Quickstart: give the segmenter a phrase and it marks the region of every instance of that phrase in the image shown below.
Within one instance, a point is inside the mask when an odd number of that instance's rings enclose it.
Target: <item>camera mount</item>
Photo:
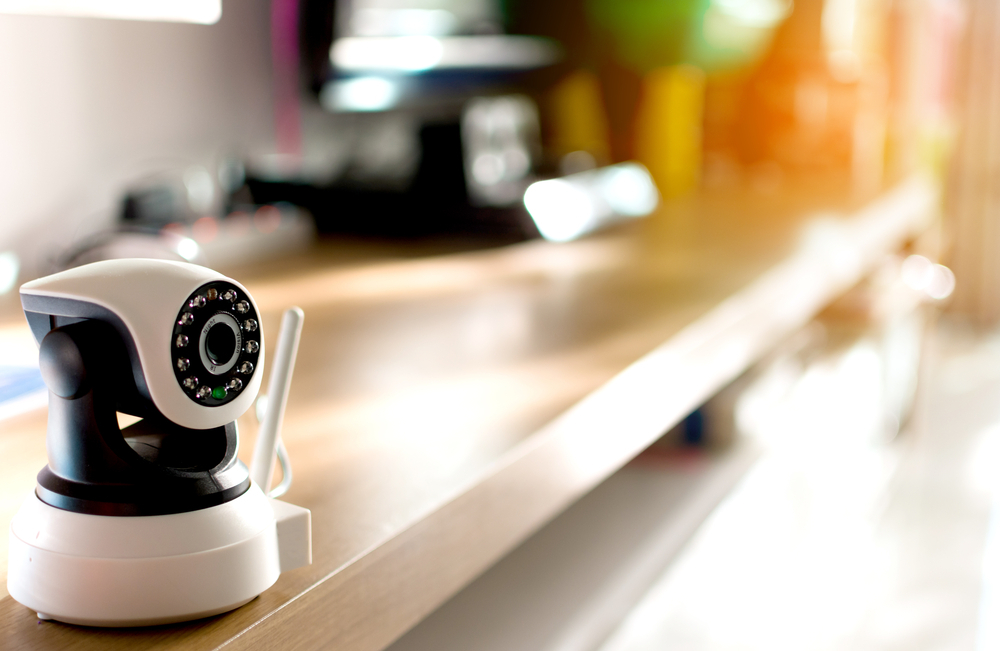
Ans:
[[[151,402],[142,400],[133,382],[124,345],[112,326],[98,320],[88,320],[53,329],[41,341],[39,356],[43,378],[50,391],[47,445],[49,464],[39,472],[36,493],[43,502],[64,510],[98,515],[121,516],[161,515],[207,508],[237,498],[250,487],[249,471],[237,458],[238,440],[236,422],[202,431],[178,426],[163,416]],[[123,431],[118,427],[118,411],[145,417]]]

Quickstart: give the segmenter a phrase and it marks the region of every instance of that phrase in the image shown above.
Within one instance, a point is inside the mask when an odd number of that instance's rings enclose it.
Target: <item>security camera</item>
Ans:
[[[280,572],[311,562],[309,511],[267,498],[274,445],[282,411],[276,412],[265,463],[253,475],[238,458],[237,420],[253,403],[261,384],[264,350],[259,311],[248,291],[234,280],[201,266],[164,260],[126,259],[93,263],[27,283],[21,287],[22,307],[39,349],[40,372],[50,392],[46,442],[49,464],[38,473],[36,490],[12,522],[8,586],[11,596],[39,612],[39,617],[89,625],[146,625],[198,618],[236,608],[272,585]],[[293,343],[283,333],[277,360],[285,379],[270,385],[288,387],[302,315],[298,308]],[[123,429],[119,426],[118,413],[132,414],[141,420]],[[95,581],[107,589],[94,590]]]
[[[58,508],[105,514],[156,514],[192,508],[245,491],[249,481],[248,471],[236,458],[235,420],[252,405],[260,386],[264,352],[258,308],[244,286],[209,269],[189,264],[162,260],[124,259],[89,264],[28,283],[21,287],[22,306],[39,348],[41,374],[50,390],[49,465],[39,476],[39,494]],[[117,424],[117,411],[144,419],[122,434]]]

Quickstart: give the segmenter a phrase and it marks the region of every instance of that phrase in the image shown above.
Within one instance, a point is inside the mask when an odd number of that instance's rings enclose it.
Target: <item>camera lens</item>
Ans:
[[[216,364],[223,364],[231,358],[236,351],[237,343],[235,334],[229,326],[221,323],[213,326],[207,333],[205,344],[205,351],[210,360]]]
[[[229,372],[237,363],[243,342],[239,324],[233,316],[225,312],[217,312],[208,319],[201,328],[198,339],[198,351],[200,360],[205,369],[212,375],[221,375]]]

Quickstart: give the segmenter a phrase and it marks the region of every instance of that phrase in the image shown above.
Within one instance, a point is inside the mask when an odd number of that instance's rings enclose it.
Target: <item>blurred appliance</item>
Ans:
[[[312,73],[318,84],[321,103],[329,110],[343,112],[417,108],[439,108],[448,103],[460,105],[471,96],[503,85],[522,72],[547,66],[559,60],[559,49],[551,40],[536,37],[503,34],[504,20],[501,3],[496,0],[313,0],[305,3],[305,15],[308,21],[321,14],[330,20],[327,31],[303,31],[304,45],[313,64]]]
[[[327,233],[406,238],[448,233],[517,240],[538,235],[520,203],[526,188],[535,179],[540,157],[537,110],[532,100],[518,94],[473,98],[453,116],[436,119],[386,112],[359,121],[352,158],[331,182],[319,183],[292,175],[285,178],[266,169],[250,167],[247,182],[255,203],[288,202],[304,208],[314,215],[318,231]]]
[[[279,169],[265,160],[248,162],[248,187],[256,204],[287,201],[311,211],[321,232],[397,237],[460,233],[519,240],[537,234],[521,203],[524,190],[535,179],[541,160],[538,108],[524,92],[526,75],[552,65],[559,57],[559,49],[551,39],[503,34],[504,17],[499,1],[356,0],[350,3],[331,0],[304,0],[300,5],[301,58],[315,103],[304,102],[301,169]],[[309,158],[333,160],[324,174],[303,173]]]
[[[128,258],[165,259],[193,263],[213,268],[228,268],[256,263],[306,248],[315,238],[315,226],[310,215],[301,209],[288,203],[255,205],[246,186],[242,164],[226,160],[214,175],[201,165],[161,172],[138,181],[125,192],[118,223],[114,228],[93,234],[60,253],[55,262],[56,271],[102,260]]]
[[[470,202],[474,205],[503,207],[516,205],[521,201],[541,152],[537,109],[532,101],[524,96],[478,97],[468,102],[461,116],[461,132],[466,186]]]

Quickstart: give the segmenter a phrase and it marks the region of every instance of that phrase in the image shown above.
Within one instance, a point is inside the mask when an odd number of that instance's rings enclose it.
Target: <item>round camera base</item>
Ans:
[[[126,517],[82,514],[51,507],[32,493],[11,522],[7,591],[15,600],[37,613],[40,618],[87,626],[144,626],[188,621],[227,612],[252,600],[276,581],[281,569],[275,508],[254,483],[242,496],[223,504],[195,511],[166,515]]]

